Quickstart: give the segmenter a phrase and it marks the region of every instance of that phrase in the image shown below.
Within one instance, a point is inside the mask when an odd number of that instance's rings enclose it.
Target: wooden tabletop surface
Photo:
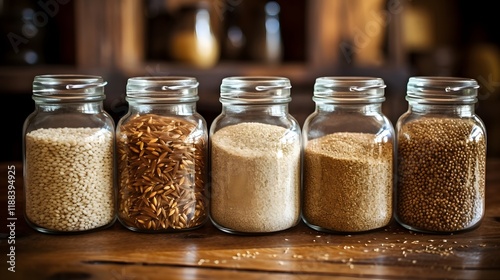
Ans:
[[[406,279],[500,279],[500,159],[489,159],[487,167],[486,202],[486,215],[480,226],[472,231],[454,234],[438,235],[423,234],[411,232],[394,223],[386,228],[367,233],[346,235],[319,233],[302,224],[283,232],[258,236],[238,236],[220,232],[209,223],[202,228],[186,232],[151,234],[133,232],[125,228],[117,221],[109,228],[93,232],[73,235],[51,235],[37,232],[28,226],[23,218],[22,172],[20,164],[1,164],[0,191],[1,218],[0,241],[1,266],[0,279],[204,279]],[[10,219],[7,191],[10,183],[16,188],[15,204],[9,209],[15,211],[15,219]],[[8,181],[8,167],[15,170],[15,182]]]

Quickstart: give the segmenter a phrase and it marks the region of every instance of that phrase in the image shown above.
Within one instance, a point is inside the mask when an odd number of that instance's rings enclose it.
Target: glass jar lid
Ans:
[[[348,103],[352,104],[361,103],[382,103],[385,99],[385,88],[386,86],[383,79],[372,77],[341,77],[332,76],[328,77],[320,77],[315,80],[313,101],[323,103]]]
[[[128,79],[126,90],[127,91],[126,96],[127,101],[143,103],[172,103],[195,102],[199,100],[198,91],[198,86],[199,84],[196,78],[179,76],[154,76],[149,77],[134,77]]]
[[[273,103],[286,103],[291,101],[291,84],[289,78],[268,76],[256,76],[240,77],[237,76],[233,77],[227,77],[222,80],[220,91],[220,99],[221,103],[230,104],[241,104],[258,103],[262,104]]]
[[[424,76],[420,77],[411,77],[407,85],[407,94],[406,99],[411,102],[426,103],[446,103],[469,104],[477,102],[477,93],[479,86],[476,80],[467,78],[453,77],[427,77]]]
[[[108,82],[103,81],[102,77],[90,75],[57,74],[55,75],[41,75],[35,76],[33,83],[33,99],[37,101],[52,102],[50,101],[59,102],[90,101],[100,101],[105,99],[104,87]]]

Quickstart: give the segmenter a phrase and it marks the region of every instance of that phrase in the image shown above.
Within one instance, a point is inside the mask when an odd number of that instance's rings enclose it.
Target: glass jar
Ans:
[[[200,227],[208,220],[207,175],[208,131],[206,121],[196,110],[196,103],[198,99],[198,81],[191,77],[159,77],[134,77],[128,79],[126,96],[129,106],[128,113],[119,120],[116,131],[117,143],[118,187],[118,218],[122,225],[131,230],[143,232],[163,232],[189,230]]]
[[[256,77],[227,77],[222,80],[220,98],[222,105],[222,112],[213,122],[210,128],[211,180],[211,218],[214,225],[222,231],[235,234],[254,234],[281,231],[295,226],[300,220],[301,128],[288,111],[288,104],[291,100],[290,92],[291,84],[287,78],[279,77]]]
[[[322,232],[362,232],[377,229],[388,225],[392,219],[393,210],[394,156],[395,134],[393,126],[381,110],[382,104],[385,99],[384,94],[385,85],[383,79],[370,77],[321,77],[316,79],[314,90],[315,111],[306,118],[303,127],[304,158],[303,173],[303,199],[302,218],[309,227]]]
[[[411,230],[430,233],[451,233],[471,229],[478,226],[484,215],[485,197],[486,133],[482,120],[475,114],[474,107],[477,100],[478,83],[472,79],[453,77],[411,77],[408,82],[406,99],[409,105],[407,112],[400,116],[397,123],[397,170],[398,174],[396,191],[397,195],[395,217],[402,226]]]
[[[34,77],[33,88],[33,97],[35,104],[35,111],[28,116],[24,123],[23,132],[23,159],[25,202],[25,216],[29,225],[40,232],[55,233],[82,232],[110,226],[115,220],[114,156],[115,129],[113,119],[103,108],[105,82],[98,76],[76,75],[43,75]]]
[[[186,63],[199,68],[209,68],[213,66],[219,61],[220,49],[215,22],[212,15],[212,8],[210,2],[201,0],[190,3],[186,3],[181,5],[178,10],[171,31],[169,45],[169,54],[173,59],[182,63]]]

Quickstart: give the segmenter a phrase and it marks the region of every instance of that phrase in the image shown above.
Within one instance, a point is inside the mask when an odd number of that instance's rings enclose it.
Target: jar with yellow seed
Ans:
[[[400,224],[411,230],[429,233],[452,233],[472,229],[478,226],[483,218],[485,209],[486,130],[482,121],[475,113],[478,84],[474,79],[454,77],[412,77],[408,80],[406,99],[408,103],[408,111],[401,115],[397,123],[397,171],[396,206],[395,217]]]

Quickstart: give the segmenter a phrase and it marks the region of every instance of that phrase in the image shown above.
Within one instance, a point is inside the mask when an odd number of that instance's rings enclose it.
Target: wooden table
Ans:
[[[14,185],[16,189],[15,221],[8,220],[7,188],[8,184],[7,169],[8,163],[1,165],[0,189],[2,210],[0,217],[3,224],[1,228],[0,251],[2,257],[0,279],[200,279],[376,279],[500,279],[500,159],[490,159],[487,166],[486,205],[486,214],[481,226],[472,231],[449,235],[429,235],[411,232],[393,223],[387,228],[367,233],[347,235],[319,233],[301,224],[287,231],[261,236],[234,236],[219,231],[210,224],[193,231],[178,233],[147,234],[128,231],[117,222],[110,228],[95,232],[73,235],[50,235],[37,232],[27,226],[22,215],[23,210],[21,165],[15,164],[16,177]],[[13,265],[7,261],[15,254],[15,273],[8,270]],[[11,232],[6,224],[15,222],[15,228]]]

